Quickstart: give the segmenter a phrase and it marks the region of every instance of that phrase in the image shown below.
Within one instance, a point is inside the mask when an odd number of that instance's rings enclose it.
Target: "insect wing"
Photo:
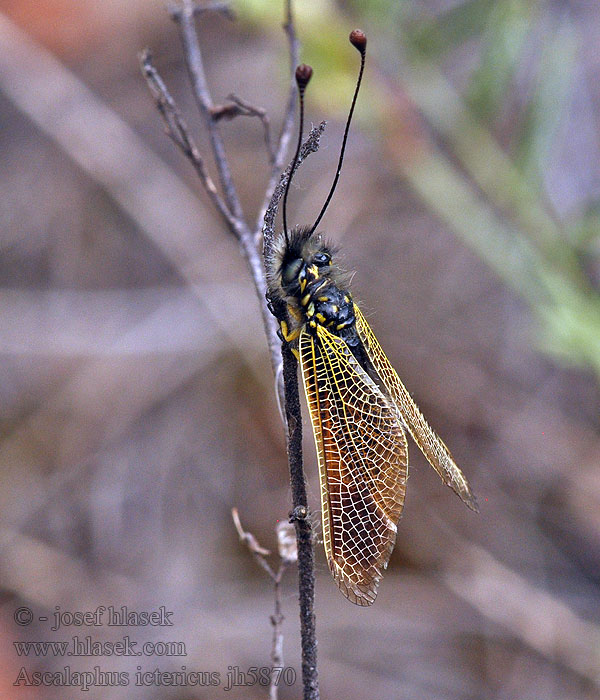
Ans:
[[[359,309],[355,304],[356,329],[370,360],[379,376],[396,405],[409,432],[431,465],[439,475],[445,484],[452,488],[468,507],[478,512],[477,502],[466,478],[455,462],[448,448],[427,422],[387,358],[375,336]]]
[[[372,604],[376,596],[378,583],[389,560],[396,538],[396,525],[403,507],[408,463],[406,437],[396,408],[361,367],[344,341],[319,325],[314,336],[304,329],[300,334],[299,345],[302,375],[317,449],[320,477],[324,546],[330,569],[343,594],[354,603],[364,606]]]

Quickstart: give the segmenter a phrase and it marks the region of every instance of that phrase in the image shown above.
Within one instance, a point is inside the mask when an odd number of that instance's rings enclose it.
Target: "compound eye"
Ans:
[[[331,257],[329,253],[323,252],[318,252],[313,257],[313,262],[319,267],[323,267],[331,264]]]
[[[303,262],[301,258],[297,258],[283,266],[282,271],[282,281],[284,286],[288,286],[296,282],[303,266]]]

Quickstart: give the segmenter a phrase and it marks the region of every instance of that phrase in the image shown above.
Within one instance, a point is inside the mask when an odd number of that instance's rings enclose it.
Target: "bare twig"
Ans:
[[[295,79],[295,69],[299,62],[299,43],[295,31],[292,10],[292,0],[286,0],[286,18],[283,28],[288,38],[289,49],[290,85],[284,120],[281,129],[269,180],[255,226],[255,245],[260,245],[264,219],[266,211],[286,161],[286,156],[293,129],[297,87]]]
[[[243,530],[239,516],[239,512],[237,508],[233,507],[231,512],[233,521],[241,541],[243,541],[258,562],[272,578],[276,575],[263,557],[271,555],[271,551],[264,548],[260,545],[252,533]]]
[[[225,221],[229,229],[239,240],[248,262],[260,305],[263,322],[266,332],[279,402],[283,402],[283,385],[281,379],[282,373],[276,324],[265,304],[266,286],[263,261],[255,242],[260,239],[260,231],[262,227],[262,215],[255,225],[255,229],[252,233],[245,220],[225,155],[223,143],[217,123],[210,114],[214,105],[207,85],[199,43],[194,22],[195,4],[190,0],[184,0],[178,11],[172,11],[171,15],[180,27],[185,59],[197,104],[206,122],[214,157],[228,208],[232,214]],[[292,108],[287,110],[277,152],[276,161],[272,168],[270,182],[276,182],[284,163],[285,153],[293,125],[293,101],[290,93]],[[290,42],[290,57],[297,58],[297,44],[291,11],[291,0],[287,0],[286,32]],[[295,67],[294,63],[291,68],[292,74]],[[270,200],[270,194],[264,198]]]
[[[238,223],[243,221],[243,211],[232,178],[225,152],[224,145],[217,122],[213,118],[211,112],[214,106],[207,83],[199,41],[195,25],[195,5],[193,0],[183,0],[180,12],[172,15],[179,27],[184,51],[184,55],[197,105],[206,125],[221,185],[223,189],[224,196],[230,210]]]
[[[274,591],[275,603],[274,612],[270,619],[273,629],[271,660],[273,669],[283,669],[284,660],[283,657],[283,641],[282,626],[285,618],[282,612],[280,584],[284,572],[288,565],[281,561],[277,574],[274,579]],[[270,700],[277,700],[278,696],[278,678],[273,672],[270,679],[269,696]]]
[[[259,118],[263,126],[265,143],[271,165],[274,163],[276,155],[271,137],[270,120],[266,112],[263,108],[257,107],[246,101],[233,93],[226,96],[230,102],[223,105],[218,105],[212,108],[212,116],[217,121],[222,119],[231,120],[238,116],[247,116]]]
[[[221,216],[224,223],[230,232],[237,237],[247,258],[259,302],[268,343],[273,371],[276,378],[277,395],[281,406],[283,402],[283,385],[281,379],[281,359],[277,334],[277,327],[265,304],[266,285],[263,260],[254,242],[257,236],[251,232],[245,220],[234,216],[218,192],[205,167],[204,162],[179,111],[164,82],[152,64],[150,55],[147,50],[141,56],[142,70],[165,123],[168,134],[190,161],[198,173],[204,186]],[[220,156],[215,152],[215,158],[218,163]]]
[[[219,194],[194,141],[179,111],[164,82],[152,64],[152,58],[149,50],[144,50],[140,56],[142,71],[156,104],[165,124],[167,134],[191,162],[200,178],[203,185],[211,200],[224,219],[232,226],[231,214],[225,203]]]
[[[241,541],[245,543],[257,562],[266,572],[273,581],[274,589],[274,613],[269,617],[273,629],[272,648],[271,652],[272,670],[270,681],[270,700],[277,700],[279,675],[276,670],[280,672],[283,667],[283,641],[282,626],[284,619],[281,606],[281,595],[280,586],[284,573],[291,564],[297,561],[295,550],[286,540],[285,523],[279,523],[277,530],[280,562],[276,573],[264,557],[270,555],[270,551],[263,548],[252,534],[243,530],[237,508],[232,508],[232,517]]]
[[[272,253],[274,223],[278,205],[291,172],[291,165],[281,174],[292,130],[296,88],[293,78],[283,125],[274,155],[270,178],[259,218],[252,232],[245,219],[226,158],[217,120],[228,115],[237,116],[231,108],[215,108],[207,84],[194,18],[197,11],[192,0],[183,0],[181,7],[170,12],[179,26],[186,60],[196,102],[207,126],[212,150],[223,192],[220,212],[228,228],[238,239],[247,259],[255,286],[267,335],[280,405],[285,404],[285,416],[288,428],[288,455],[293,497],[292,521],[295,525],[298,550],[304,700],[317,700],[319,696],[317,671],[314,605],[314,559],[311,527],[302,462],[301,436],[302,432],[296,360],[286,342],[282,345],[278,339],[276,320],[284,320],[286,309],[269,294],[273,303],[272,316],[266,302],[267,290],[263,257],[259,252],[260,237],[264,230],[264,255],[268,258]],[[147,57],[142,65],[170,135],[199,172],[205,186],[211,181],[203,166],[202,160],[172,99]],[[297,63],[298,48],[291,9],[291,0],[287,0],[285,30],[289,40],[292,77]],[[238,531],[276,584],[276,601],[281,571],[275,574],[264,559],[260,546],[244,534],[240,524]],[[302,149],[297,165],[310,153],[317,150],[325,123],[312,130]],[[259,110],[235,97],[237,109],[261,117]],[[273,624],[276,631],[280,623],[281,609],[276,606]],[[274,631],[274,649],[280,645],[279,637]],[[280,654],[274,651],[273,658],[279,658]]]
[[[288,456],[293,504],[291,519],[296,529],[299,578],[303,684],[305,700],[317,700],[319,696],[316,651],[316,633],[314,609],[314,556],[312,531],[303,466],[302,441],[302,424],[296,359],[288,343],[282,341],[281,348],[283,367],[284,401],[288,431]],[[273,253],[274,225],[279,203],[284,193],[287,182],[292,173],[292,162],[282,174],[266,209],[263,228],[263,249],[267,267]],[[296,164],[296,168],[311,153],[318,149],[321,136],[325,128],[325,121],[313,128],[302,146]],[[268,290],[272,313],[280,323],[287,320],[286,304],[272,290]]]
[[[291,173],[291,162],[282,174],[280,174],[279,180],[273,188],[271,196],[265,209],[262,228],[263,242],[263,253],[267,263],[272,255],[275,232],[275,221],[280,201],[283,196],[288,179]],[[318,126],[312,128],[307,138],[302,145],[297,160],[295,170],[312,153],[316,152],[320,145],[320,139],[326,127],[326,122],[322,121]]]
[[[200,15],[205,12],[212,12],[219,13],[231,20],[235,20],[235,14],[231,8],[229,3],[225,2],[210,2],[206,1],[201,5],[193,5],[193,11],[195,15]],[[181,7],[175,5],[171,5],[167,8],[170,15],[173,19],[178,21],[181,13]]]
[[[297,361],[289,345],[284,342],[282,348],[286,416],[288,427],[288,456],[294,508],[291,515],[291,521],[295,524],[298,552],[299,592],[302,656],[302,669],[304,700],[318,700],[319,696],[316,647],[316,632],[314,608],[314,592],[315,584],[312,528],[308,506],[302,454],[302,425],[297,370]]]
[[[293,126],[293,117],[296,89],[293,76],[298,56],[298,43],[295,33],[291,8],[291,0],[286,0],[286,19],[284,27],[290,46],[291,85],[283,124],[275,152],[275,160],[272,165],[270,178],[259,217],[252,233],[243,217],[236,216],[216,190],[214,183],[208,174],[187,127],[165,85],[151,62],[149,54],[142,68],[158,107],[167,127],[167,132],[190,161],[196,170],[229,231],[238,238],[248,262],[261,309],[276,386],[276,393],[280,407],[284,404],[280,344],[277,334],[277,326],[265,303],[266,285],[262,258],[257,247],[262,238],[263,218],[281,174]],[[184,48],[187,66],[195,65],[195,75],[199,77],[199,87],[194,90],[196,96],[199,88],[206,111],[206,121],[215,126],[209,112],[215,109],[207,86],[193,21],[185,18],[185,13],[197,14],[202,10],[215,9],[222,12],[224,5],[220,3],[206,4],[200,7],[186,3],[182,6],[172,6],[169,13],[180,25],[188,28],[184,38]],[[222,147],[213,152],[218,167],[229,174],[229,170]],[[222,143],[217,131],[217,143]],[[235,189],[229,175],[231,188]]]

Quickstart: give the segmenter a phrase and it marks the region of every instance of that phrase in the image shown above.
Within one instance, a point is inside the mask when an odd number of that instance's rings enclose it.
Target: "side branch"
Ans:
[[[270,551],[262,547],[251,533],[244,530],[241,524],[237,508],[232,508],[232,517],[241,541],[245,543],[257,562],[273,581],[275,601],[274,612],[270,619],[273,630],[271,658],[273,667],[270,681],[269,696],[270,700],[278,700],[278,677],[274,671],[283,669],[283,639],[282,626],[284,619],[281,602],[281,582],[284,574],[290,565],[297,562],[297,552],[295,538],[287,531],[292,530],[291,524],[279,522],[277,528],[278,550],[280,561],[276,572],[264,558],[270,555]]]
[[[211,113],[214,119],[218,121],[222,119],[231,120],[238,116],[244,116],[257,117],[261,122],[263,126],[265,143],[269,157],[269,163],[273,164],[276,156],[271,138],[271,133],[270,120],[265,109],[255,106],[231,92],[227,98],[230,102],[223,105],[219,105],[212,108]]]
[[[288,39],[289,50],[290,82],[289,92],[284,119],[276,148],[270,176],[263,201],[257,218],[255,238],[256,245],[260,245],[260,237],[265,213],[271,199],[285,162],[288,147],[292,134],[297,91],[295,76],[295,69],[299,62],[299,44],[296,34],[292,11],[292,0],[286,0],[286,17],[283,27]]]
[[[214,12],[219,13],[231,20],[235,20],[235,15],[228,2],[222,2],[216,1],[214,2],[205,2],[201,5],[194,5],[192,9],[194,15],[200,15],[206,12]],[[178,5],[169,5],[168,11],[172,19],[179,21],[182,10]]]
[[[275,233],[275,219],[280,201],[284,194],[286,185],[291,173],[291,162],[281,175],[277,184],[274,188],[269,203],[265,209],[264,220],[262,229],[263,239],[263,252],[267,266],[271,258]],[[312,153],[316,152],[320,145],[320,139],[326,127],[326,121],[322,121],[318,126],[312,128],[307,138],[302,145],[298,156],[295,171],[305,159]]]
[[[204,187],[215,207],[229,226],[233,225],[232,216],[230,211],[218,192],[213,181],[208,172],[203,159],[177,107],[164,82],[158,73],[152,62],[152,58],[149,50],[144,50],[140,56],[141,68],[157,107],[163,119],[167,134],[193,165]]]
[[[195,15],[197,10],[193,0],[183,0],[180,11],[170,13],[173,18],[179,26],[184,52],[184,56],[189,73],[195,99],[200,112],[206,124],[216,165],[226,202],[234,217],[239,221],[243,221],[243,213],[240,201],[235,188],[226,156],[223,141],[217,123],[213,118],[211,111],[214,107],[206,79],[201,51],[195,24]]]

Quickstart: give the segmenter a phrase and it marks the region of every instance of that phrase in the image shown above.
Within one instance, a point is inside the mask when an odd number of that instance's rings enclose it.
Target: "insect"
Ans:
[[[276,237],[267,267],[269,287],[286,305],[288,321],[281,322],[281,335],[291,346],[298,358],[318,456],[324,544],[329,568],[342,593],[355,604],[367,606],[374,602],[379,582],[395,544],[397,524],[403,508],[408,470],[407,431],[444,482],[473,510],[477,510],[476,501],[468,483],[445,444],[430,427],[389,361],[348,289],[348,279],[336,264],[335,251],[316,230],[333,194],[340,174],[347,137],[364,69],[367,38],[359,29],[350,34],[350,41],[361,53],[360,70],[345,130],[336,176],[321,212],[312,226],[287,229],[287,195],[302,141],[305,89],[312,72],[309,66],[299,66],[296,72],[300,98],[300,121],[298,145],[283,199],[283,231]]]

